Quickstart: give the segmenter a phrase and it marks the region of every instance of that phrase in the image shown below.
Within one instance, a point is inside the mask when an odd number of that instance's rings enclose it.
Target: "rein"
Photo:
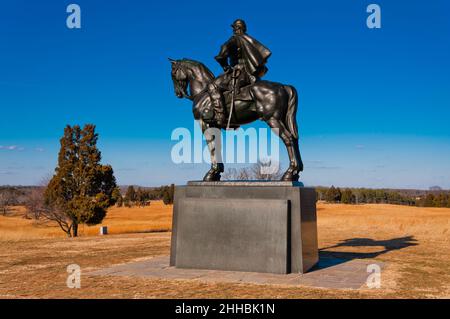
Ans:
[[[194,100],[197,96],[207,91],[208,85],[206,85],[205,88],[195,94],[193,94],[189,95],[182,90],[182,94],[184,98],[186,98],[190,100]],[[186,70],[186,66],[182,65],[179,67],[187,74]],[[189,84],[189,80],[186,80],[187,84],[186,89],[187,91],[187,87]]]
[[[204,86],[206,87],[197,93],[193,95],[188,95],[183,92],[183,97],[184,97],[190,100],[194,100],[196,96],[197,96],[207,91],[208,86]]]

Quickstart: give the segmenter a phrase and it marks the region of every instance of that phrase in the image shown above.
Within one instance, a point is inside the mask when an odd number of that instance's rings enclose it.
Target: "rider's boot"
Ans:
[[[222,95],[218,89],[215,85],[211,84],[208,88],[210,90],[208,90],[210,94],[212,105],[214,109],[214,119],[217,124],[218,127],[225,127],[226,123],[226,119],[224,111],[224,107]]]
[[[220,127],[224,127],[226,124],[226,118],[224,112],[223,113],[224,107],[222,101],[222,99],[216,99],[218,100],[214,100],[213,103],[215,114],[215,120],[219,128]]]

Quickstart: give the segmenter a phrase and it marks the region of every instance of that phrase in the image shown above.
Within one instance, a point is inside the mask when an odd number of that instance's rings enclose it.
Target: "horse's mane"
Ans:
[[[215,77],[213,73],[202,63],[201,62],[185,58],[182,59],[177,61],[183,64],[188,65],[202,69],[203,72],[209,76],[210,76],[211,79],[214,79]]]

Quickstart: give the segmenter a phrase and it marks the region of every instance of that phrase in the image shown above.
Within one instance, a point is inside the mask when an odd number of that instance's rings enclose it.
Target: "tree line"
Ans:
[[[135,206],[142,207],[149,206],[152,200],[163,200],[164,204],[173,204],[174,192],[174,183],[169,186],[163,186],[149,189],[138,187],[137,191],[133,185],[129,185],[124,196],[122,196],[119,192],[118,197],[117,206],[122,207],[122,206],[129,207]]]
[[[450,208],[450,192],[448,191],[430,192],[419,195],[409,195],[402,193],[398,190],[380,189],[354,188],[346,188],[342,189],[338,187],[332,186],[330,187],[316,187],[317,199],[331,203],[357,204],[368,203],[375,203],[403,205],[425,207],[445,207]]]

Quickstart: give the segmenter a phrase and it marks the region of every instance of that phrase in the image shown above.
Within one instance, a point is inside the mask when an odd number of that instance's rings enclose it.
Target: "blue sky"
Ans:
[[[450,188],[450,7],[449,1],[379,1],[342,0],[338,1],[248,1],[238,5],[234,2],[228,6],[210,1],[108,1],[104,0],[34,1],[2,1],[0,16],[0,184],[36,184],[55,168],[60,136],[66,124],[97,124],[104,163],[113,164],[119,184],[157,185],[174,182],[179,184],[202,177],[207,165],[197,164],[176,165],[171,162],[170,151],[175,142],[170,139],[172,130],[178,127],[193,128],[190,102],[174,97],[168,58],[187,57],[204,62],[218,75],[220,68],[213,58],[221,45],[231,34],[230,23],[239,16],[248,23],[248,32],[270,48],[273,53],[268,63],[269,71],[265,79],[293,84],[299,92],[298,118],[305,169],[302,179],[306,185],[425,188],[435,185]],[[81,7],[82,28],[77,30],[66,28],[66,5],[76,2]],[[371,3],[380,4],[382,12],[382,29],[366,28],[366,6]]]

